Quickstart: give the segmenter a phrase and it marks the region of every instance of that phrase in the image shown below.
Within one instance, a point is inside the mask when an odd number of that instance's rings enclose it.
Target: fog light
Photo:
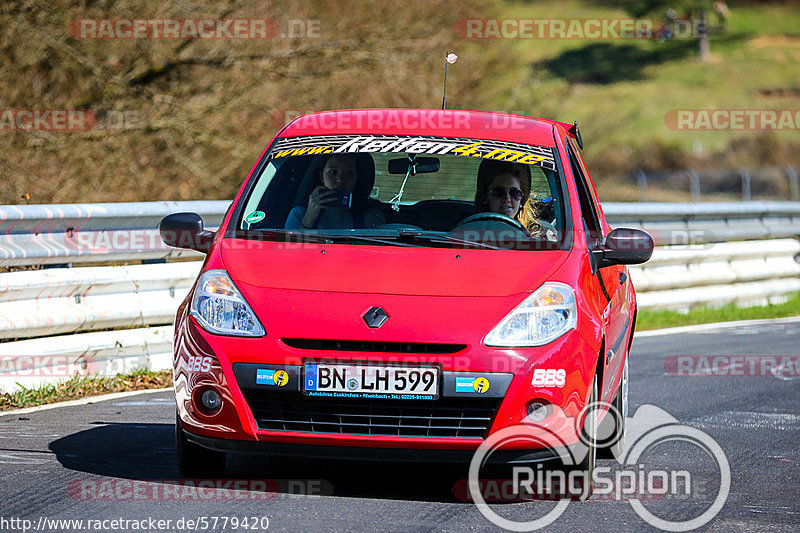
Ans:
[[[203,392],[200,399],[201,403],[204,408],[210,412],[216,411],[221,405],[221,396],[217,391],[212,389],[208,389]]]
[[[529,403],[527,407],[527,413],[530,420],[536,423],[540,423],[544,421],[549,414],[548,404],[537,400]]]

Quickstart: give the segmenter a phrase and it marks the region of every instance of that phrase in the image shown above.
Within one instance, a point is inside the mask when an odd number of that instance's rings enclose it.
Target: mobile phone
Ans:
[[[335,199],[335,201],[331,201],[330,206],[340,207],[348,209],[351,208],[352,202],[352,195],[351,193],[339,190],[335,190],[333,194],[329,195],[331,199]]]

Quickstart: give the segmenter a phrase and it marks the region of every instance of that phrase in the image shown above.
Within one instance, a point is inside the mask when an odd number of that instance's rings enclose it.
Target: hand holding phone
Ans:
[[[352,193],[336,189],[333,193],[329,195],[331,202],[327,205],[330,207],[337,207],[349,209],[352,205]]]

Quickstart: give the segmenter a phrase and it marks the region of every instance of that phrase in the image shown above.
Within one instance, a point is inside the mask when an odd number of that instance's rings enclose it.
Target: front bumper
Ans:
[[[529,349],[494,349],[481,346],[471,346],[451,355],[378,353],[348,350],[336,352],[294,348],[274,339],[241,339],[221,338],[201,330],[191,317],[179,313],[176,335],[174,368],[177,406],[183,427],[201,445],[218,449],[226,447],[217,440],[230,441],[230,446],[268,450],[297,449],[302,451],[291,454],[307,456],[319,447],[342,449],[356,457],[383,453],[372,449],[404,450],[399,455],[430,452],[434,455],[448,451],[473,453],[492,432],[526,422],[527,404],[535,398],[560,407],[567,418],[576,416],[585,403],[598,356],[575,329],[547,346]],[[414,405],[401,405],[394,400],[350,400],[310,398],[301,392],[302,362],[322,356],[327,360],[381,362],[404,364],[438,364],[442,370],[442,386],[439,400],[407,400]],[[223,406],[218,414],[210,416],[197,408],[197,390],[215,387],[223,397]],[[492,382],[485,393],[455,393],[454,379],[458,376],[484,376]],[[532,386],[532,377],[535,369],[563,369],[567,378],[562,386]],[[567,420],[558,419],[544,424],[567,446],[578,441],[574,426]],[[259,369],[285,370],[289,375],[287,382],[278,387],[257,383],[255,376]],[[358,417],[388,415],[390,431],[375,431],[375,422],[362,422]],[[193,371],[190,362],[198,356],[210,357],[214,360],[209,373]],[[442,416],[442,410],[458,408],[448,402],[461,401],[460,413],[455,417]],[[351,410],[343,413],[318,410],[326,406]],[[347,423],[335,423],[337,414],[348,414]],[[483,418],[486,426],[474,426],[470,418]],[[380,411],[394,402],[399,413]],[[285,417],[286,410],[302,411],[299,416]],[[416,410],[403,418],[408,409],[428,409],[427,413]],[[427,426],[421,433],[411,426]],[[537,450],[521,449],[519,453],[527,452],[537,454]],[[330,457],[330,450],[320,456]]]
[[[257,442],[208,437],[187,432],[186,436],[189,441],[205,448],[217,451],[310,459],[336,460],[360,462],[385,462],[455,464],[459,465],[469,463],[473,456],[475,450],[384,448],[364,448],[318,444],[305,444],[270,442]],[[537,450],[500,450],[491,454],[486,464],[521,465],[550,462],[559,458],[558,452],[548,449]]]

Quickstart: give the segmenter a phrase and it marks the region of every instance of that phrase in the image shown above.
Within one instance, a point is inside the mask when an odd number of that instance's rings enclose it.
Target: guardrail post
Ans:
[[[639,192],[639,196],[640,202],[647,202],[647,175],[643,169],[639,168],[636,172],[636,176]]]
[[[701,194],[700,189],[699,177],[697,173],[694,169],[689,169],[688,174],[690,186],[690,190],[693,202],[699,202]]]
[[[739,174],[741,179],[742,201],[751,201],[751,177],[746,169],[743,168],[739,170]]]
[[[787,167],[785,171],[787,177],[789,182],[790,193],[792,200],[796,201],[800,200],[800,191],[798,188],[798,174],[795,168],[791,167]]]

